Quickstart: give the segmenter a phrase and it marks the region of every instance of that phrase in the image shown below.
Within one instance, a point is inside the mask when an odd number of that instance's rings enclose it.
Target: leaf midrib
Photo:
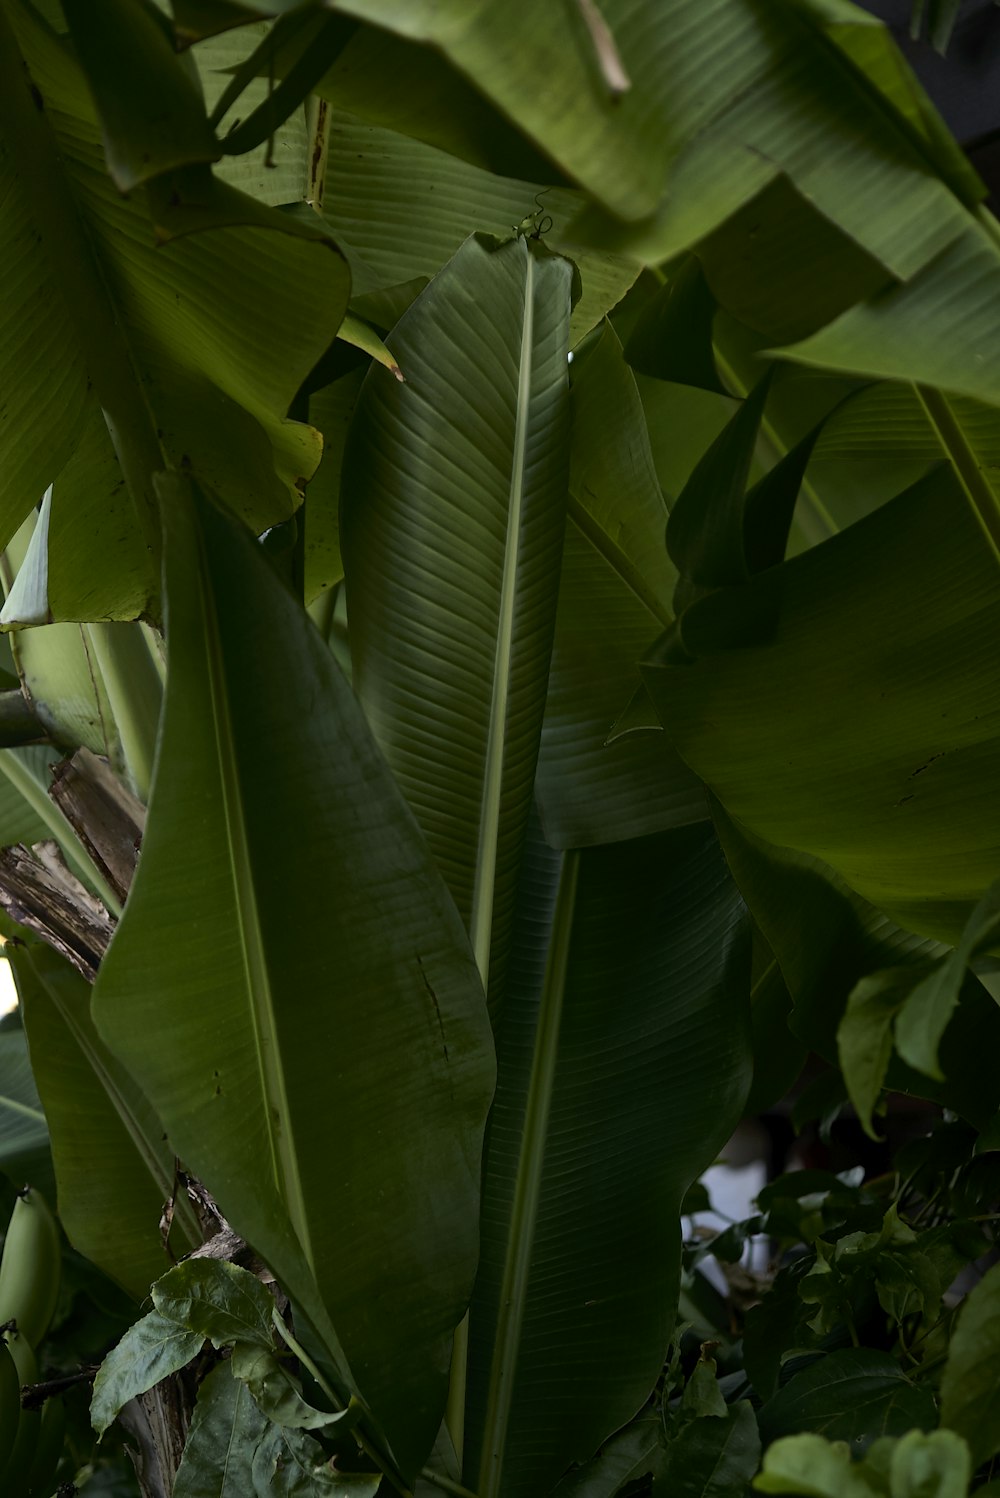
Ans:
[[[562,1015],[579,873],[579,851],[573,849],[563,855],[525,1109],[520,1157],[514,1187],[512,1212],[499,1301],[499,1310],[486,1406],[478,1490],[479,1498],[496,1498],[500,1490],[503,1457],[511,1409],[532,1262],[552,1100],[558,1061]]]
[[[484,988],[488,987],[502,788],[506,745],[505,732],[510,685],[521,522],[524,506],[525,464],[532,389],[532,357],[534,334],[534,261],[529,249],[525,249],[526,265],[516,414],[510,477],[507,522],[490,710],[481,798],[475,874],[470,917],[470,939]]]

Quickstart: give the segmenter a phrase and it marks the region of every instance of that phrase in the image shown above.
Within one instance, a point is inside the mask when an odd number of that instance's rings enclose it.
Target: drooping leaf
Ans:
[[[336,331],[348,297],[348,271],[317,217],[306,226],[234,192],[227,200],[228,220],[165,249],[156,247],[146,206],[139,194],[123,200],[105,169],[95,108],[79,64],[30,6],[12,5],[2,52],[10,74],[0,91],[0,136],[16,143],[17,176],[12,188],[32,249],[31,275],[37,287],[39,339],[58,337],[62,361],[84,393],[90,380],[114,440],[133,507],[132,525],[156,561],[159,532],[151,476],[169,461],[192,468],[258,529],[292,513],[321,452],[311,429],[285,419],[291,397]],[[66,411],[81,410],[70,448],[58,443],[28,492],[7,492],[0,527],[8,536],[60,470],[82,433],[82,395],[60,388]],[[24,79],[28,76],[44,107],[38,110]]]
[[[236,1342],[230,1361],[233,1377],[244,1380],[262,1412],[274,1423],[290,1429],[321,1429],[344,1421],[347,1417],[347,1411],[333,1413],[316,1409],[305,1400],[298,1382],[272,1351],[258,1343]]]
[[[212,1191],[230,1223],[262,1254],[336,1358],[342,1343],[351,1373],[402,1464],[419,1466],[440,1422],[452,1330],[462,1314],[474,1271],[479,1139],[492,1088],[493,1061],[482,993],[459,919],[330,652],[245,530],[178,484],[165,491],[169,675],[149,824],[138,874],[93,996],[98,1031],[149,1094],[178,1153]],[[131,978],[137,961],[148,978],[139,992]],[[190,873],[199,868],[195,905]]]
[[[1000,363],[996,342],[1000,255],[993,239],[981,225],[971,221],[962,234],[914,277],[858,305],[804,341],[784,348],[781,355],[808,364],[859,374],[917,382],[996,405],[1000,403]]]
[[[175,1322],[153,1311],[133,1324],[103,1361],[95,1378],[90,1413],[94,1429],[101,1435],[106,1431],[126,1403],[190,1362],[202,1348],[205,1339],[198,1333],[186,1331]]]
[[[99,1037],[90,1015],[90,987],[81,975],[48,946],[15,948],[11,953],[36,1080],[48,1114],[60,1218],[72,1244],[126,1289],[138,1303],[146,1297],[151,1282],[166,1271],[170,1263],[160,1240],[159,1221],[164,1204],[174,1193],[175,1156],[149,1100]],[[178,1202],[173,1242],[177,1252],[190,1251],[201,1239],[184,1199]]]
[[[948,1355],[941,1384],[941,1424],[966,1438],[976,1467],[1000,1450],[1000,1415],[998,1411],[998,1384],[1000,1380],[1000,1268],[992,1266],[970,1292],[964,1301],[948,1347]]]
[[[121,0],[110,0],[95,14],[84,0],[66,0],[63,10],[77,54],[100,114],[105,158],[116,185],[124,195],[157,174],[194,162],[212,162],[223,153],[207,119],[199,92],[174,51],[169,27],[154,8]]]
[[[937,1414],[932,1391],[907,1379],[892,1356],[874,1349],[854,1347],[829,1354],[792,1377],[759,1411],[760,1438],[766,1445],[781,1436],[806,1431],[849,1442],[852,1452],[862,1452],[877,1436],[903,1434],[914,1427],[929,1431],[936,1424]]]
[[[649,660],[643,670],[650,693],[678,750],[741,825],[780,848],[799,850],[831,864],[860,895],[903,927],[947,941],[957,941],[972,907],[995,876],[995,850],[1000,834],[992,804],[980,794],[996,763],[1000,708],[995,673],[982,645],[995,615],[1000,620],[1000,576],[976,515],[949,471],[939,469],[895,500],[819,547],[696,603],[684,617],[684,644],[695,660],[682,666]],[[957,650],[965,663],[959,678],[952,667]],[[741,648],[749,630],[760,643]],[[813,794],[821,780],[828,788],[824,797]]]
[[[404,385],[376,366],[366,378],[350,432],[342,476],[341,539],[346,570],[355,690],[382,750],[426,835],[467,927],[483,978],[501,972],[510,924],[519,852],[530,807],[549,664],[565,513],[568,424],[567,346],[572,267],[532,241],[518,237],[500,246],[470,238],[396,327],[388,343],[408,377]]]
[[[679,1208],[687,1188],[711,1161],[742,1107],[749,1078],[748,952],[741,906],[709,829],[704,825],[560,856],[537,844],[522,891],[521,915],[499,1036],[500,1076],[488,1142],[481,1267],[471,1311],[467,1471],[480,1495],[532,1494],[593,1454],[595,1431],[619,1429],[645,1404],[661,1370],[671,1335],[679,1277]]]

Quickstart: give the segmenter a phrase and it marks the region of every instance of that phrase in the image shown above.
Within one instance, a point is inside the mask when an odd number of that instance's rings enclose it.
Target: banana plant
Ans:
[[[73,1244],[132,1296],[137,1317],[95,1391],[95,1424],[166,1409],[191,1442],[144,1484],[184,1494],[228,1491],[535,1498],[556,1491],[613,1497],[633,1476],[662,1486],[728,1471],[724,1496],[742,1494],[761,1454],[751,1404],[721,1400],[707,1351],[678,1395],[681,1203],[740,1118],[809,1046],[847,1069],[869,1115],[884,1084],[952,1107],[988,1129],[1000,1098],[984,1058],[995,1035],[988,936],[968,923],[995,874],[998,235],[981,184],[905,68],[882,27],[846,0],[584,0],[560,9],[334,0],[0,0],[0,902],[11,942],[24,1031],[0,1035],[6,1113],[19,1121],[1,1159],[53,1170],[60,1224]],[[883,1003],[874,1073],[856,1039],[885,995],[931,977],[933,1068]]]

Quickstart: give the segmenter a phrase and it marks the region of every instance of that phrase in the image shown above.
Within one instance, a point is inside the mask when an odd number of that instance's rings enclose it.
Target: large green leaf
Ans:
[[[500,245],[473,236],[415,303],[388,340],[407,380],[403,385],[374,365],[361,392],[344,460],[341,513],[355,690],[400,785],[419,819],[467,926],[484,981],[494,955],[501,963],[509,932],[519,855],[530,805],[547,680],[565,516],[568,439],[567,343],[573,267],[521,236]]]
[[[171,1263],[161,1243],[159,1225],[162,1209],[175,1187],[175,1156],[148,1098],[98,1037],[90,1013],[90,987],[79,973],[50,948],[40,945],[13,949],[11,953],[36,1080],[49,1122],[60,1219],[73,1245],[119,1283],[140,1303],[145,1297],[151,1282],[165,1272]],[[174,1252],[187,1252],[201,1240],[189,1206],[181,1195],[176,1220]]]
[[[847,1440],[855,1453],[862,1453],[878,1436],[902,1435],[914,1427],[927,1431],[938,1422],[933,1394],[926,1384],[911,1384],[892,1355],[869,1348],[855,1347],[834,1352],[798,1372],[764,1405],[759,1414],[760,1435],[765,1445],[777,1438],[801,1431],[814,1431],[832,1440]]]
[[[360,309],[385,323],[389,321],[379,295],[416,281],[404,299],[412,300],[421,278],[432,276],[450,259],[471,231],[483,231],[502,237],[512,235],[516,226],[539,210],[540,219],[551,223],[544,237],[550,246],[573,256],[581,273],[581,294],[571,317],[571,342],[576,342],[623,296],[635,278],[638,267],[618,257],[585,249],[566,235],[567,225],[584,204],[580,193],[551,185],[551,178],[531,181],[500,177],[404,135],[365,124],[339,111],[332,112],[325,171],[324,214],[351,264],[354,294]]]
[[[997,1413],[998,1357],[1000,1350],[1000,1272],[994,1264],[971,1291],[964,1303],[950,1343],[941,1389],[942,1406],[941,1415],[942,1424],[956,1431],[967,1439],[977,1465],[1000,1451],[1000,1420]]]
[[[654,469],[641,402],[614,331],[606,325],[597,343],[572,373],[572,431],[569,517],[563,555],[556,629],[536,789],[547,839],[558,847],[583,846],[624,839],[703,819],[705,810],[702,788],[658,731],[631,734],[606,743],[613,724],[639,683],[638,662],[652,637],[671,620],[670,603],[677,574],[663,546],[667,512]]]
[[[30,1162],[40,1154],[46,1153],[49,1139],[45,1113],[39,1098],[28,1056],[24,1032],[20,1027],[0,1029],[0,1169],[14,1178],[18,1185],[22,1184],[16,1176],[30,1177]]]
[[[28,235],[37,337],[42,347],[58,338],[65,369],[74,372],[75,387],[59,386],[59,400],[69,413],[80,407],[89,380],[103,410],[134,506],[132,523],[155,558],[158,526],[150,476],[170,461],[193,469],[258,529],[290,514],[320,456],[319,438],[308,428],[285,419],[296,388],[336,333],[348,297],[348,272],[317,218],[303,225],[219,184],[211,205],[194,223],[207,231],[158,249],[143,197],[122,198],[105,168],[99,126],[86,81],[70,50],[22,0],[4,0],[0,137],[16,145],[12,200]],[[31,469],[31,485],[4,490],[0,529],[10,535],[71,453],[59,437],[46,464]],[[25,273],[23,239],[17,240],[3,266],[5,282]],[[52,406],[46,426],[60,433],[67,422]],[[169,188],[183,211],[190,183]],[[73,419],[74,442],[82,432],[83,416]],[[33,398],[40,374],[26,386],[21,387]],[[26,80],[44,105],[39,110]]]
[[[336,1355],[338,1337],[354,1379],[406,1470],[418,1466],[433,1442],[443,1406],[452,1331],[464,1311],[475,1269],[480,1138],[493,1081],[492,1049],[480,982],[454,907],[330,652],[246,531],[176,483],[165,491],[168,687],[143,854],[126,909],[94,991],[94,1015],[100,1034],[150,1096],[179,1155],[206,1183],[235,1229],[256,1247]]]
[[[989,790],[998,768],[1000,693],[989,641],[1000,620],[1000,580],[992,547],[951,471],[941,469],[824,545],[697,603],[683,616],[684,643],[695,659],[683,666],[650,660],[644,678],[681,755],[715,792],[731,817],[771,843],[819,857],[838,871],[852,888],[904,928],[951,942],[958,939],[971,908],[995,877],[1000,826]]]
[[[665,1360],[678,1298],[681,1198],[731,1132],[749,1088],[749,950],[743,907],[710,828],[702,826],[560,856],[538,843],[522,889],[521,914],[498,1039],[499,1083],[489,1134],[484,1194],[482,1262],[471,1312],[467,1482],[484,1498],[546,1492],[572,1462],[587,1462],[600,1442],[635,1415],[651,1392]]]

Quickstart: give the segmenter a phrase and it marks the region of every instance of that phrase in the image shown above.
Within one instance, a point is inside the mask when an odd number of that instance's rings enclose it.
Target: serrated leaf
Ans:
[[[972,1475],[972,1460],[967,1442],[950,1430],[936,1430],[927,1434],[917,1431],[909,1432],[898,1440],[892,1453],[890,1472],[892,1498],[966,1498]]]
[[[261,1345],[270,1350],[273,1340],[273,1295],[251,1272],[227,1261],[206,1257],[187,1259],[171,1270],[152,1286],[151,1293],[154,1304],[161,1315],[209,1340],[218,1348],[240,1342]]]
[[[344,1421],[348,1412],[319,1411],[305,1400],[298,1382],[271,1349],[256,1342],[236,1341],[230,1361],[233,1377],[244,1380],[261,1411],[277,1425],[305,1429],[318,1429]]]
[[[151,1312],[132,1325],[102,1363],[95,1378],[90,1413],[92,1425],[99,1435],[104,1433],[127,1402],[185,1366],[200,1352],[205,1340],[200,1334],[186,1330],[157,1312]]]
[[[257,1406],[245,1384],[233,1377],[229,1363],[223,1362],[201,1383],[190,1428],[174,1484],[172,1498],[246,1498],[256,1491],[253,1471],[255,1454],[270,1425]]]
[[[373,1498],[382,1480],[381,1473],[346,1473],[333,1470],[327,1463],[322,1448],[303,1431],[271,1425],[260,1440],[253,1457],[253,1492],[257,1498],[333,1498]]]

